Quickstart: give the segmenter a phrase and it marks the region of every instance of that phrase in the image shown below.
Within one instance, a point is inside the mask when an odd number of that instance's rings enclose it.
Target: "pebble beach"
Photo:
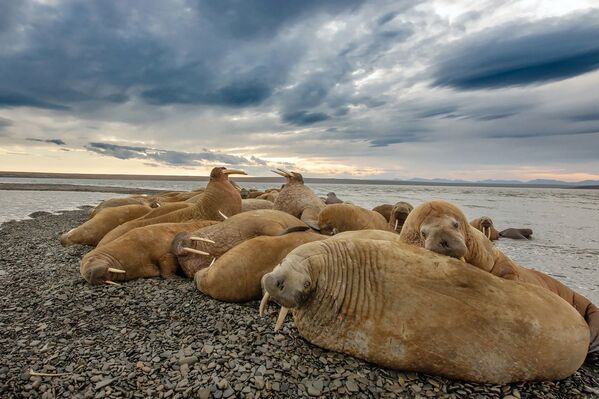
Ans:
[[[142,279],[125,283],[121,286],[90,286],[79,276],[79,260],[91,247],[61,247],[58,235],[86,221],[87,211],[82,209],[54,214],[38,212],[30,219],[3,223],[0,232],[0,398],[105,398],[211,398],[369,397],[394,398],[584,398],[599,397],[599,364],[587,362],[572,376],[562,381],[497,385],[481,385],[450,380],[440,377],[381,368],[348,356],[320,349],[300,338],[290,317],[278,333],[272,331],[278,308],[271,307],[264,318],[258,317],[258,302],[235,304],[218,302],[198,292],[191,281],[182,277]]]

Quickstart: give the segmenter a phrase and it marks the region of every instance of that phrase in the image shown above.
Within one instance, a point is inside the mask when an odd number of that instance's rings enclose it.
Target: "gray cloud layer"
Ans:
[[[42,141],[62,140],[93,152],[122,159],[143,159],[149,165],[191,166],[211,162],[267,167],[269,158],[312,157],[346,165],[385,164],[389,174],[411,167],[413,177],[429,166],[432,173],[448,164],[473,166],[490,160],[480,155],[492,142],[502,156],[494,160],[496,168],[529,162],[513,148],[533,141],[539,152],[529,158],[540,165],[580,165],[599,174],[599,167],[591,154],[599,148],[599,93],[599,9],[586,9],[564,15],[533,19],[530,14],[514,15],[518,1],[467,3],[462,14],[449,18],[430,1],[353,0],[285,2],[278,1],[136,0],[125,2],[97,0],[84,1],[68,0],[46,3],[27,1],[0,2],[0,136],[15,138],[37,137]],[[167,150],[111,144],[107,142],[152,142]],[[468,158],[458,148],[471,148]]]

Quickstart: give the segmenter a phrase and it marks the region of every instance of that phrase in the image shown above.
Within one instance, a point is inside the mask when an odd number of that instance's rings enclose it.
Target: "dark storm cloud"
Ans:
[[[63,140],[59,139],[44,139],[32,138],[28,138],[25,140],[38,142],[49,143],[59,145],[61,146],[66,144]]]
[[[300,126],[305,126],[314,124],[320,122],[322,122],[330,118],[327,114],[320,112],[310,112],[304,110],[300,111],[287,113],[282,116],[282,120],[287,123]]]
[[[497,88],[531,84],[564,79],[579,75],[599,68],[599,11],[590,11],[569,17],[549,19],[531,22],[511,23],[472,34],[451,44],[438,58],[434,76],[436,86],[448,86],[462,90]]]
[[[202,104],[232,107],[245,107],[259,105],[271,96],[276,87],[285,82],[289,72],[303,51],[301,43],[277,41],[277,32],[291,27],[302,19],[354,10],[360,6],[363,0],[281,2],[277,0],[259,1],[180,1],[174,4],[158,1],[111,2],[98,0],[81,2],[68,0],[55,6],[29,2],[2,2],[0,20],[2,28],[15,36],[14,45],[1,42],[0,53],[0,107],[14,107],[23,106],[52,109],[66,109],[82,102],[123,103],[138,94],[148,103],[160,105],[173,104]],[[14,18],[22,8],[28,8],[26,18]]]
[[[265,165],[265,161],[253,156],[249,159],[242,157],[224,153],[207,151],[199,153],[184,152],[158,149],[140,146],[131,146],[117,145],[108,143],[92,142],[84,147],[90,151],[98,153],[102,155],[113,157],[120,159],[142,159],[152,163],[157,162],[161,164],[176,166],[197,166],[205,162],[216,163],[220,163],[230,165]]]

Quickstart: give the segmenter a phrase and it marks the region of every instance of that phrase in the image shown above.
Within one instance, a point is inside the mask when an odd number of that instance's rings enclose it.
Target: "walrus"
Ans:
[[[263,275],[271,271],[293,249],[305,243],[323,239],[327,237],[309,230],[303,232],[294,232],[279,236],[258,236],[245,241],[235,246],[226,252],[211,265],[196,272],[194,277],[195,285],[199,291],[217,300],[229,302],[245,302],[262,298],[261,281]]]
[[[95,207],[90,210],[89,215],[90,219],[94,217],[102,210],[107,208],[124,206],[129,205],[144,205],[156,208],[160,206],[160,202],[154,198],[143,195],[136,195],[127,197],[119,198],[111,198],[103,201]]]
[[[224,218],[241,212],[241,198],[239,192],[229,181],[228,176],[232,174],[247,174],[242,170],[228,169],[224,167],[214,167],[211,172],[209,181],[201,199],[191,207],[187,207],[170,212],[166,214],[149,219],[135,220],[128,222],[114,229],[105,236],[98,245],[103,245],[111,241],[134,228],[160,223],[180,223],[193,220],[223,220]]]
[[[133,204],[131,205],[125,205],[110,207],[105,207],[95,214],[95,216],[77,227],[72,229],[61,235],[60,240],[62,246],[67,247],[75,244],[96,246],[107,233],[116,227],[127,221],[135,219],[149,213],[152,209],[149,205]]]
[[[406,202],[400,201],[395,204],[392,209],[390,215],[388,222],[388,227],[395,232],[400,233],[404,223],[406,219],[409,214],[413,209],[412,205]]]
[[[533,233],[532,229],[526,228],[509,228],[504,230],[503,230],[498,233],[499,236],[502,237],[514,239],[530,239],[530,237]]]
[[[248,195],[248,199],[254,199],[259,197],[264,194],[266,194],[262,191],[250,191]]]
[[[483,216],[478,218],[474,219],[469,222],[471,226],[482,232],[489,240],[494,241],[499,240],[499,232],[495,229],[494,224],[491,218],[487,216]]]
[[[219,223],[215,221],[197,220],[191,222],[179,223],[164,223],[136,228],[128,232],[107,244],[92,250],[83,257],[80,266],[80,273],[89,284],[102,284],[126,281],[139,278],[161,276],[166,277],[175,273],[178,268],[176,257],[169,251],[173,237],[178,233],[184,231],[189,231]]]
[[[332,204],[325,207],[318,216],[318,226],[321,233],[327,235],[331,235],[345,231],[372,229],[388,230],[387,222],[382,215],[377,212],[366,209],[355,205],[347,204]]]
[[[273,202],[267,200],[254,198],[255,199],[242,199],[242,208],[241,212],[246,212],[251,210],[264,209],[272,209],[273,207]]]
[[[379,213],[384,216],[387,221],[387,223],[390,219],[392,210],[393,210],[394,205],[390,204],[382,204],[373,208],[372,211],[378,212]]]
[[[391,245],[383,241],[356,239],[331,239],[304,244],[292,251],[274,270],[263,277],[262,282],[265,294],[260,306],[262,312],[270,297],[282,306],[275,328],[280,328],[288,309],[292,310],[295,327],[303,337],[317,346],[357,357],[384,367],[442,375],[451,378],[482,383],[504,384],[518,381],[563,379],[574,373],[583,364],[588,344],[588,327],[578,313],[557,296],[539,287],[498,278],[463,262],[413,246],[399,243]]]
[[[177,257],[183,271],[187,277],[192,278],[197,271],[209,266],[213,258],[217,259],[230,249],[244,241],[257,236],[267,235],[272,236],[287,232],[289,228],[295,228],[306,229],[307,227],[302,221],[293,216],[281,211],[264,209],[240,213],[229,218],[217,225],[205,227],[189,233],[181,233],[176,235],[172,242],[171,252]],[[213,240],[214,244],[203,241],[205,239]]]
[[[278,197],[279,196],[279,192],[277,191],[269,191],[271,192],[266,192],[263,194],[257,197],[257,199],[267,200],[274,203]]]
[[[303,177],[300,173],[287,171],[279,168],[278,170],[273,170],[273,172],[286,178],[286,182],[275,201],[273,209],[286,212],[300,219],[311,227],[317,229],[318,227],[318,216],[321,210],[325,208],[325,204],[317,197],[311,189],[304,185]]]
[[[526,268],[519,265],[494,246],[480,231],[470,225],[461,210],[455,206],[445,201],[438,200],[424,203],[416,207],[409,215],[400,234],[400,238],[402,242],[422,247],[438,253],[456,258],[462,258],[468,263],[501,278],[522,282],[541,287],[555,293],[576,309],[589,325],[590,333],[590,340],[589,353],[599,352],[599,308],[586,298],[553,278],[539,271]]]
[[[329,192],[326,197],[325,202],[326,205],[335,204],[340,204],[345,202],[338,198],[334,192]]]

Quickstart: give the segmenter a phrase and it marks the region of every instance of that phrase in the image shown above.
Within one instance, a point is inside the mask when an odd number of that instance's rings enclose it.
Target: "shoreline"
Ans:
[[[198,292],[191,281],[182,277],[142,279],[127,282],[120,286],[90,286],[79,276],[79,260],[91,247],[78,246],[63,248],[59,242],[59,235],[87,220],[87,211],[77,210],[54,215],[42,213],[33,219],[5,222],[0,230],[0,280],[4,288],[0,294],[0,397],[26,396],[37,397],[48,391],[55,397],[126,396],[133,392],[144,397],[282,397],[335,396],[388,397],[425,397],[468,398],[480,395],[487,398],[528,397],[585,398],[599,395],[599,364],[585,364],[572,376],[561,381],[496,385],[467,383],[419,373],[385,369],[345,355],[321,349],[301,339],[290,318],[278,333],[272,331],[277,308],[270,307],[265,317],[258,317],[258,301],[240,304],[219,302]],[[29,375],[29,369],[39,373],[60,374],[52,378]]]
[[[313,178],[307,177],[303,179],[306,183],[329,184],[348,184],[416,186],[467,187],[487,187],[510,188],[551,188],[574,189],[599,189],[599,185],[553,184],[506,183],[457,182],[447,182],[399,180],[367,179],[335,178]],[[65,173],[21,172],[0,171],[0,178],[7,178],[78,179],[125,180],[141,180],[197,182],[205,182],[209,180],[208,176],[162,175],[138,175],[116,174],[87,174]],[[284,183],[284,179],[280,177],[261,176],[251,177],[236,176],[234,180],[240,183],[247,182],[280,184]]]
[[[173,191],[171,190],[147,189],[141,188],[132,188],[113,186],[76,185],[74,184],[50,184],[28,183],[0,183],[0,190],[29,191],[63,191],[86,192],[97,192],[121,194],[158,194],[164,192]]]

